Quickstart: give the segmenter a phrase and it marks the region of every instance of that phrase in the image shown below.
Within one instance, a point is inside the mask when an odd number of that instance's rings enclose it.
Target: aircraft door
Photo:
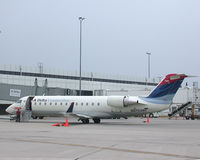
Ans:
[[[32,103],[31,102],[34,97],[29,96],[26,101],[25,105],[25,109],[29,111],[32,111]]]

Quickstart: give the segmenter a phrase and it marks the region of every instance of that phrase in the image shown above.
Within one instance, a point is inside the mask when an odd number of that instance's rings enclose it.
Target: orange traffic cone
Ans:
[[[53,124],[52,126],[60,126],[60,123],[55,123],[57,124]]]
[[[68,122],[68,118],[66,118],[66,122],[65,122],[64,126],[67,127],[69,126]]]
[[[147,117],[147,123],[151,122],[149,120],[149,114]]]

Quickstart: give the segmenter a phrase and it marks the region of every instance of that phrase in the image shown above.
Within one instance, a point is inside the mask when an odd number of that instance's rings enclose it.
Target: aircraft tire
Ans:
[[[45,117],[41,116],[40,115],[39,119],[43,119]]]
[[[195,117],[193,116],[191,116],[191,120],[195,120]]]
[[[93,119],[94,123],[99,124],[100,123],[100,119],[99,118],[95,118]]]
[[[37,119],[39,117],[35,116],[30,116],[34,119]]]
[[[83,124],[89,124],[89,119],[83,119],[81,120]]]
[[[154,118],[154,114],[152,113],[150,113],[149,116],[150,118]]]

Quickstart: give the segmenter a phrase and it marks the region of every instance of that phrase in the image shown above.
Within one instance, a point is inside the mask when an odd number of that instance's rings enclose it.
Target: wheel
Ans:
[[[100,124],[98,123],[100,123],[100,119],[99,118],[95,118],[93,119],[94,123]]]
[[[37,116],[30,116],[34,119],[37,119]]]
[[[41,116],[40,115],[39,119],[43,119],[45,117]]]
[[[195,120],[195,117],[193,116],[191,116],[191,120]]]
[[[149,116],[150,118],[154,118],[154,114],[152,113],[150,113]]]
[[[185,120],[189,120],[189,117],[188,116],[184,117],[187,119]]]
[[[83,124],[89,124],[89,119],[83,119],[81,120]]]

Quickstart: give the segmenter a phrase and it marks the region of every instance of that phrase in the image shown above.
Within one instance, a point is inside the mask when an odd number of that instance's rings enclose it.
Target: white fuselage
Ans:
[[[124,102],[120,102],[122,98],[123,100],[123,96],[115,96],[115,98],[119,99],[119,102],[117,101],[112,102],[112,96],[34,96],[30,103],[31,110],[33,116],[64,116],[66,117],[70,115],[85,118],[115,118],[122,117],[137,116],[149,113],[161,111],[167,109],[169,106],[169,104],[160,104],[150,103],[146,101],[142,100],[142,98],[138,97],[129,97],[133,102],[126,106],[123,105]],[[25,111],[28,97],[24,97],[20,99],[19,103],[15,103],[10,106],[6,111],[14,115],[16,112],[15,107],[21,107],[21,112]],[[71,112],[67,112],[73,102],[73,109]]]

